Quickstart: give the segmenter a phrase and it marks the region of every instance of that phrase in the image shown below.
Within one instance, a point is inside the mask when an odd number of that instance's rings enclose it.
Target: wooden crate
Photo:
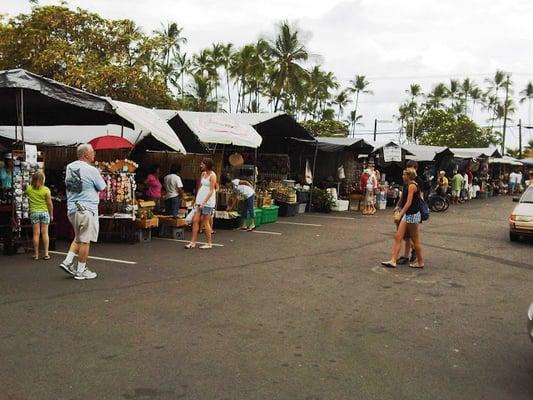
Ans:
[[[158,227],[159,223],[159,218],[155,217],[154,218],[148,219],[140,219],[136,220],[136,224],[138,228],[145,229],[154,228]]]

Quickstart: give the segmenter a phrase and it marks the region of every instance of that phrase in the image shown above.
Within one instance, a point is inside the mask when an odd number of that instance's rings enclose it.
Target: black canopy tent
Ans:
[[[0,125],[21,126],[22,134],[24,125],[48,126],[53,125],[99,125],[114,124],[126,126],[133,128],[133,125],[117,115],[110,103],[104,98],[57,82],[21,69],[0,71],[0,119]]]

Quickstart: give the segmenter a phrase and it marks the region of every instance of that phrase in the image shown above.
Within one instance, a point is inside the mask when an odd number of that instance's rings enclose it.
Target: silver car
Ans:
[[[533,304],[532,302],[527,312],[527,333],[532,342],[533,342]]]
[[[510,240],[514,241],[518,240],[520,236],[533,236],[533,186],[529,186],[525,191],[520,198],[515,198],[512,200],[518,203],[509,218],[510,233],[509,231]]]

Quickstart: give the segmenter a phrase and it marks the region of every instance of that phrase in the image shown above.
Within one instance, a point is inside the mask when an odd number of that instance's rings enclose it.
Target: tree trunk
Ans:
[[[228,97],[229,113],[233,112],[232,111],[231,96],[230,83],[229,74],[226,68],[226,79],[227,85]]]

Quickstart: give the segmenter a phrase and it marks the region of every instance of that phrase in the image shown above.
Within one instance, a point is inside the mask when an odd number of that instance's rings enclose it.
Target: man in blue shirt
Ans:
[[[86,264],[89,254],[90,242],[97,242],[99,227],[98,212],[99,192],[104,190],[106,185],[97,168],[90,164],[94,163],[95,151],[90,144],[83,144],[77,147],[78,160],[67,165],[65,182],[67,194],[67,209],[68,217],[74,229],[75,237],[71,245],[67,257],[59,266],[77,280],[92,279],[97,277],[96,273],[86,268]],[[74,258],[78,254],[78,261],[77,268],[74,268]]]

